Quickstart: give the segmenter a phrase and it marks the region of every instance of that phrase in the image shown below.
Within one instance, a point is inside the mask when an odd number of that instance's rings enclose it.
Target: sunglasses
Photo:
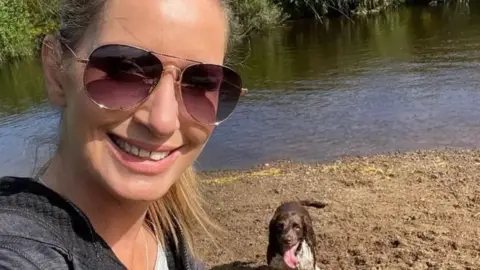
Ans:
[[[198,122],[205,125],[218,125],[229,117],[233,112],[238,103],[241,96],[247,93],[247,89],[242,88],[242,79],[237,72],[223,65],[209,64],[150,51],[140,48],[127,45],[113,44],[103,45],[95,49],[87,59],[79,58],[71,48],[64,44],[75,57],[77,61],[86,64],[84,72],[84,87],[87,94],[92,101],[102,108],[112,110],[129,110],[145,101],[154,91],[166,69],[171,68],[178,70],[180,74],[175,82],[180,94],[178,98],[191,117]],[[165,66],[156,55],[184,60],[193,63],[182,70],[174,66]]]

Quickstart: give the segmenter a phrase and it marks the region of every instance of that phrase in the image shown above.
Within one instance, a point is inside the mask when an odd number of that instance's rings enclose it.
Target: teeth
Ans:
[[[153,160],[158,161],[164,158],[169,154],[164,152],[163,153],[161,152],[153,152],[150,154],[150,158]]]
[[[133,155],[144,158],[150,158],[151,160],[158,161],[163,159],[168,156],[168,152],[152,152],[142,149],[141,149],[126,142],[118,138],[115,138],[115,143],[121,148],[125,151]]]
[[[150,152],[146,151],[147,150],[140,149],[139,154],[140,157],[146,158],[150,156]]]
[[[130,153],[131,153],[137,156],[139,155],[139,150],[136,146],[132,146],[131,149]]]
[[[132,147],[130,144],[126,143],[125,144],[124,149],[128,152],[130,152]]]

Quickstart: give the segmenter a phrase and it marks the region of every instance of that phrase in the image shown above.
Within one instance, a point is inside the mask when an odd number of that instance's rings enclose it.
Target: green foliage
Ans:
[[[401,3],[406,1],[412,3],[419,3],[426,0],[230,0],[229,4],[233,12],[233,30],[235,39],[239,40],[244,36],[254,31],[260,31],[269,30],[281,24],[287,19],[310,18],[325,16],[349,16],[355,14],[364,14],[378,11],[393,4]],[[0,0],[0,62],[12,58],[32,55],[37,51],[39,42],[44,34],[53,32],[58,26],[57,13],[60,0]]]
[[[53,31],[56,25],[54,8],[47,8],[47,5],[42,0],[0,0],[0,62],[10,58],[25,56],[29,56],[33,54],[37,45],[38,38],[44,34]]]
[[[234,0],[229,3],[234,14],[234,18],[235,22],[234,26],[242,35],[254,31],[259,31],[268,30],[282,23],[288,17],[283,14],[282,8],[271,0]]]
[[[35,36],[42,35],[55,31],[58,27],[57,15],[60,2],[60,0],[22,0],[28,3],[28,10],[35,15],[31,17],[31,21],[35,28]]]
[[[32,40],[31,36],[34,32],[33,27],[30,21],[30,15],[24,1],[20,3],[15,0],[0,0],[0,49],[0,60],[4,60],[8,56],[16,56],[28,54],[31,52]]]
[[[319,17],[327,15],[331,15],[335,16],[339,15],[348,16],[355,14],[364,14],[370,12],[374,12],[392,5],[404,2],[406,0],[275,0],[275,2],[279,3],[285,11],[289,14],[291,19],[306,18]]]

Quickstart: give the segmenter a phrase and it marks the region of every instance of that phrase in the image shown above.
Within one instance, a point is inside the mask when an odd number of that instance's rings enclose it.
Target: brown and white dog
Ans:
[[[289,269],[306,270],[317,270],[316,261],[316,239],[310,215],[304,206],[319,208],[323,208],[327,205],[322,202],[304,200],[302,201],[291,201],[283,203],[277,208],[269,224],[269,235],[267,251],[267,264],[272,269],[285,270]]]

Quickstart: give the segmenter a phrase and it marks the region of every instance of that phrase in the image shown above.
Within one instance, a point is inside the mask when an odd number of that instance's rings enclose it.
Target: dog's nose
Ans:
[[[283,237],[283,242],[288,245],[292,244],[293,242],[293,237],[285,237],[284,239]]]

